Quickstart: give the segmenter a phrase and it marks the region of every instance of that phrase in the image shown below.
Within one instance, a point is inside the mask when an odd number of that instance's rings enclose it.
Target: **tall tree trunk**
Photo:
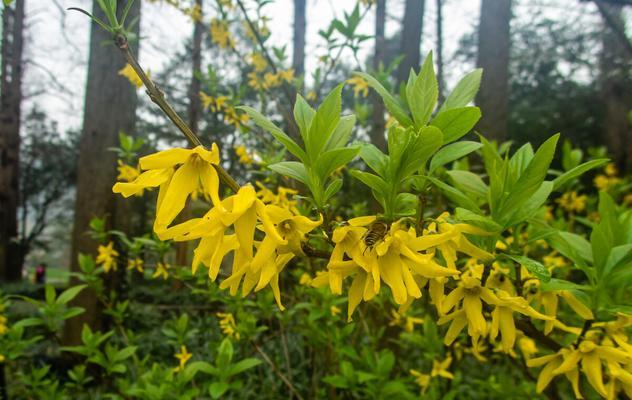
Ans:
[[[384,66],[386,49],[385,42],[386,1],[387,0],[377,0],[375,24],[375,51],[373,61],[373,69],[377,71]],[[383,151],[386,151],[385,126],[384,115],[385,111],[383,103],[378,95],[374,91],[371,94],[372,97],[373,121],[371,132],[371,140],[374,145]]]
[[[436,0],[436,7],[437,11],[436,20],[436,52],[437,72],[437,76],[439,97],[439,101],[442,102],[444,98],[444,73],[443,50],[443,0]]]
[[[3,24],[1,74],[0,117],[0,279],[8,281],[17,281],[21,279],[23,259],[21,246],[18,237],[18,220],[17,213],[19,200],[20,127],[22,92],[22,61],[25,0],[16,0],[14,8],[5,5],[2,17]]]
[[[511,0],[482,0],[480,20],[478,35],[478,49],[477,66],[484,69],[481,85],[475,102],[481,109],[483,115],[476,128],[487,138],[502,141],[507,139],[509,85],[508,80],[508,72],[510,45]]]
[[[77,256],[79,253],[96,254],[97,242],[87,235],[90,220],[95,217],[108,217],[108,229],[121,220],[117,217],[117,202],[111,189],[116,179],[116,154],[107,148],[118,147],[118,135],[121,130],[129,134],[135,131],[137,98],[136,88],[117,72],[125,67],[125,62],[117,49],[112,43],[111,35],[94,23],[91,27],[90,45],[83,127],[80,142],[80,152],[77,169],[77,183],[71,255],[71,271],[79,271]],[[80,343],[81,328],[85,322],[97,330],[101,324],[101,313],[94,293],[84,289],[74,303],[86,309],[83,314],[66,322],[65,341],[70,344]],[[136,1],[129,13],[128,22],[140,16],[140,2]],[[96,0],[93,3],[93,15],[102,20],[106,19]],[[126,0],[118,0],[118,12],[121,13]],[[139,45],[135,44],[133,48],[137,55]],[[135,36],[138,37],[138,24],[137,22]]]
[[[600,57],[600,93],[605,110],[603,124],[604,133],[606,137],[607,145],[613,160],[622,171],[632,171],[632,129],[629,114],[632,110],[632,59],[616,29],[625,32],[625,27],[621,5],[612,5],[600,4],[603,13],[607,13],[610,21],[615,27],[604,21],[602,40],[602,51]]]
[[[305,46],[306,24],[306,0],[294,0],[294,11],[293,56],[292,66],[297,77],[301,77],[305,71],[304,67],[305,59]]]
[[[421,40],[423,28],[423,21],[425,5],[425,0],[406,0],[405,5],[401,43],[401,52],[404,56],[398,67],[397,74],[397,86],[408,79],[410,69],[418,70],[420,63]]]
[[[189,126],[193,132],[198,133],[198,126],[202,108],[199,93],[201,89],[201,83],[197,76],[201,70],[201,50],[204,28],[200,20],[194,22],[191,53],[192,57],[192,63],[191,78],[188,95],[188,108],[187,113]],[[176,265],[184,266],[188,265],[188,256],[189,250],[188,241],[176,242],[176,255],[175,259]],[[191,212],[188,203],[183,211],[186,219],[190,218]],[[202,13],[202,0],[196,0],[195,3]]]

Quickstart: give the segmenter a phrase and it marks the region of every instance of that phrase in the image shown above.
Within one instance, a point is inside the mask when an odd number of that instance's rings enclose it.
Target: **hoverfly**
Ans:
[[[368,229],[363,236],[362,240],[366,246],[364,251],[371,249],[379,242],[384,238],[390,228],[389,224],[383,221],[376,220],[369,225]]]

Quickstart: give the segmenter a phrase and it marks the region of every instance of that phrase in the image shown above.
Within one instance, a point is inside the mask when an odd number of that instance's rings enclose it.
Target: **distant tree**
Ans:
[[[306,0],[294,0],[294,14],[293,37],[293,51],[292,66],[297,76],[301,77],[305,71],[304,67],[305,59],[305,46],[306,24]]]
[[[405,0],[405,6],[401,39],[401,53],[404,57],[400,63],[397,70],[397,85],[407,80],[411,68],[416,70],[420,67],[421,51],[421,40],[423,28],[423,21],[425,6],[425,0]]]
[[[626,47],[626,38],[620,36],[626,29],[621,5],[611,4],[599,4],[600,10],[604,20],[602,31],[602,49],[599,62],[600,68],[600,93],[604,108],[603,130],[609,151],[619,168],[625,171],[632,171],[632,123],[629,118],[629,114],[632,110],[632,55]]]
[[[16,0],[14,6],[4,6],[2,14],[2,51],[0,65],[0,238],[0,280],[13,281],[21,280],[22,275],[21,252],[18,239],[18,226],[17,213],[19,202],[20,131],[22,92],[22,77],[24,36],[25,0]]]
[[[386,55],[385,27],[386,15],[386,0],[377,0],[376,8],[375,27],[375,50],[373,60],[373,67],[375,71],[385,67]],[[385,111],[383,103],[381,99],[376,93],[372,92],[372,96],[373,122],[370,134],[372,143],[376,146],[384,151],[386,150],[385,127],[384,115]]]
[[[41,110],[34,108],[29,113],[26,118],[20,158],[20,196],[19,219],[19,258],[22,263],[28,254],[35,248],[48,249],[48,243],[42,237],[50,223],[56,220],[63,215],[67,216],[72,210],[67,210],[61,202],[73,195],[72,190],[75,183],[76,163],[78,154],[77,135],[72,132],[60,134],[55,123],[50,121]]]
[[[480,11],[480,21],[478,31],[478,45],[477,66],[484,69],[481,85],[475,102],[482,110],[483,116],[477,125],[477,129],[487,138],[502,141],[506,139],[507,134],[509,83],[510,23],[511,15],[511,0],[482,0]]]
[[[119,132],[133,133],[135,129],[137,97],[136,90],[127,79],[119,75],[119,71],[125,67],[125,63],[118,50],[112,44],[111,35],[96,24],[91,24],[90,45],[83,127],[79,147],[80,151],[77,172],[77,189],[71,253],[71,271],[79,270],[77,255],[81,253],[95,254],[98,245],[87,233],[92,218],[106,216],[111,226],[119,228],[128,221],[117,215],[117,202],[111,190],[113,184],[116,180],[116,154],[108,149],[118,146]],[[85,290],[76,298],[76,303],[85,308],[85,313],[67,322],[65,342],[73,344],[80,343],[81,328],[85,322],[95,329],[99,327],[101,320],[96,298],[91,291]],[[128,20],[133,20],[140,17],[140,2],[136,1],[129,12]],[[93,3],[93,14],[104,21],[106,19],[96,0]],[[117,0],[119,14],[127,1]],[[133,43],[134,52],[138,51],[138,43]],[[134,36],[138,39],[138,22]]]
[[[439,95],[439,102],[443,101],[444,97],[443,92],[445,88],[444,75],[443,44],[443,0],[436,0],[436,54],[437,72],[437,76]]]

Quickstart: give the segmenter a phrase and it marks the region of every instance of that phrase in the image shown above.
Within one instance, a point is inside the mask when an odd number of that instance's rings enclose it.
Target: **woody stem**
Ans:
[[[114,38],[114,42],[127,62],[140,78],[146,88],[150,98],[185,136],[193,146],[200,146],[202,143],[199,138],[190,128],[165,99],[163,94],[151,80],[144,71],[130,50],[127,37],[121,33],[117,33]],[[239,185],[221,165],[212,164],[216,170],[221,181],[229,187],[235,193],[240,189]]]

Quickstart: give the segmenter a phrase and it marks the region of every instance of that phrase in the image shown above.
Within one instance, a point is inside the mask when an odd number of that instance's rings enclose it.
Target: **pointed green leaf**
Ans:
[[[300,162],[288,161],[276,163],[268,166],[268,168],[282,175],[290,177],[299,181],[307,185],[309,181],[308,175],[304,165]]]
[[[429,173],[431,173],[439,167],[457,160],[482,147],[482,144],[470,141],[461,141],[459,142],[455,142],[443,147],[435,154],[430,163],[429,169]]]
[[[431,51],[425,59],[420,71],[411,89],[407,88],[406,92],[409,107],[413,117],[416,127],[420,128],[426,125],[436,105],[438,97],[438,84],[434,69],[432,53]]]
[[[370,75],[362,72],[354,72],[354,75],[357,75],[363,78],[381,97],[387,109],[393,116],[403,127],[414,125],[407,112],[396,98],[392,96],[388,90],[384,88],[380,82]]]
[[[480,86],[483,70],[481,69],[476,69],[463,77],[456,86],[444,102],[439,110],[439,113],[452,109],[464,107],[474,100]]]
[[[471,130],[481,117],[481,113],[479,107],[463,107],[461,108],[456,108],[441,112],[432,120],[430,124],[439,128],[444,133],[444,142],[447,143],[455,141],[461,138]]]

